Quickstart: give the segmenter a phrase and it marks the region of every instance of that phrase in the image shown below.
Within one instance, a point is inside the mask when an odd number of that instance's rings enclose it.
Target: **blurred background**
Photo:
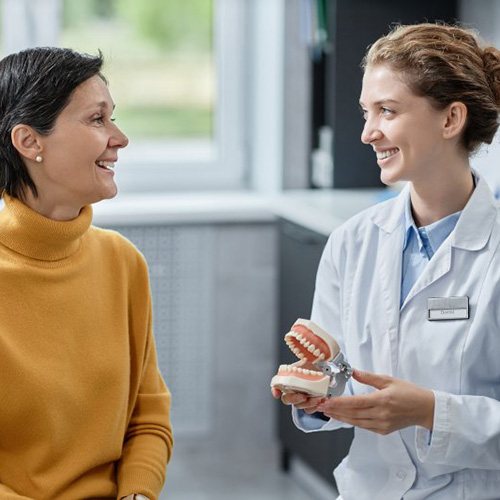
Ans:
[[[94,224],[119,230],[139,247],[149,262],[153,292],[155,332],[161,369],[173,395],[172,419],[177,443],[162,498],[178,500],[320,499],[335,498],[335,484],[331,472],[347,452],[351,437],[350,430],[312,436],[299,433],[290,423],[289,411],[270,398],[269,382],[279,363],[294,361],[281,339],[296,317],[309,317],[317,263],[328,234],[351,215],[398,192],[381,186],[373,152],[359,142],[362,124],[358,103],[362,75],[359,64],[366,47],[397,22],[408,23],[437,20],[459,22],[476,30],[485,41],[500,47],[500,0],[393,1],[389,0],[0,0],[0,51],[2,56],[35,45],[58,45],[93,54],[103,51],[105,71],[116,106],[115,119],[131,140],[116,166],[119,197],[96,206]],[[492,145],[483,149],[471,160],[498,196],[500,192],[500,141],[497,135]]]
[[[113,84],[113,96],[120,104],[116,117],[133,140],[150,138],[157,139],[210,138],[212,134],[212,122],[214,99],[214,75],[212,32],[212,2],[205,0],[192,0],[188,2],[180,0],[150,0],[143,2],[131,0],[64,0],[62,4],[62,27],[59,37],[61,45],[92,54],[99,48],[107,58],[107,76]]]

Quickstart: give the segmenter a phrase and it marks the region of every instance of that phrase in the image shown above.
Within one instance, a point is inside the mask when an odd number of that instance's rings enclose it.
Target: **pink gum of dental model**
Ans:
[[[277,374],[271,379],[271,386],[276,388],[283,392],[300,392],[315,396],[326,396],[330,382],[330,377],[315,367],[316,363],[323,361],[330,361],[335,358],[340,351],[338,344],[327,332],[310,320],[304,319],[298,319],[291,328],[290,332],[285,335],[284,340],[292,352],[298,357],[299,361],[291,365],[281,365]],[[305,369],[304,365],[310,367]]]

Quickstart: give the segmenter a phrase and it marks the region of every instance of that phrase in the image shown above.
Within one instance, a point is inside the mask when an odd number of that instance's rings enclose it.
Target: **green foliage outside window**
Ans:
[[[206,21],[211,19],[212,7],[210,0],[150,0],[146,1],[128,0],[116,0],[116,6],[117,12],[122,18],[135,25],[139,32],[143,37],[152,41],[160,49],[172,50],[187,49],[201,50],[211,49],[206,47],[207,41],[211,39],[211,23]]]
[[[109,77],[112,94],[117,104],[116,117],[121,127],[133,138],[169,138],[210,137],[212,132],[214,89],[212,42],[212,0],[64,0],[62,45],[95,54],[101,48],[105,57],[105,74]]]

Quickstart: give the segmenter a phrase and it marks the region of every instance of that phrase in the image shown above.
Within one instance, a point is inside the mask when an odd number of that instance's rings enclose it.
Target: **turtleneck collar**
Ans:
[[[25,205],[19,200],[4,193],[2,197],[5,205],[0,214],[0,243],[14,251],[25,256],[39,260],[48,261],[56,261],[69,257],[79,249],[82,237],[90,226],[92,219],[92,206],[85,206],[75,219],[67,221],[59,221],[47,218]]]

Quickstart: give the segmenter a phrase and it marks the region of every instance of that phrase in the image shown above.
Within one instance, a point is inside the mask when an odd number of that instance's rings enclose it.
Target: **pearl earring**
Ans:
[[[41,155],[37,155],[35,159],[35,160],[37,163],[41,163],[43,160],[42,156]]]

